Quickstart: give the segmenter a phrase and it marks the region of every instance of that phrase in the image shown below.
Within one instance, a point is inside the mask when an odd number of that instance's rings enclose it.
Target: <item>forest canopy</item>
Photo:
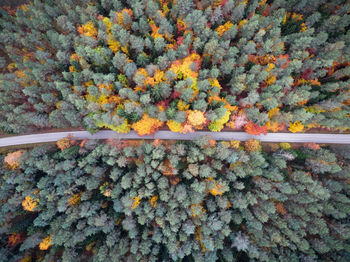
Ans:
[[[345,0],[33,0],[25,4],[0,8],[0,135],[79,128],[94,133],[101,129],[110,129],[120,133],[134,131],[140,136],[153,134],[161,128],[184,134],[200,130],[213,131],[244,131],[253,136],[272,132],[304,132],[324,129],[330,132],[350,131],[350,2]],[[235,141],[217,141],[208,136],[199,136],[192,140],[77,140],[70,135],[53,143],[0,149],[0,262],[107,262],[111,261],[171,262],[236,262],[254,261],[279,262],[350,261],[350,145],[272,143],[263,145],[259,140]]]
[[[139,135],[151,134],[163,126],[175,132],[185,133],[207,128],[211,131],[219,131],[226,127],[235,130],[244,130],[251,134],[283,131],[302,132],[311,128],[325,128],[344,131],[349,129],[349,84],[350,66],[349,2],[340,0],[291,1],[283,0],[241,0],[198,1],[182,0],[173,1],[65,0],[35,0],[31,3],[12,10],[0,10],[0,47],[6,55],[0,61],[1,65],[6,66],[0,75],[0,130],[6,133],[19,133],[33,130],[51,128],[83,127],[92,132],[104,127],[123,133],[134,129]]]
[[[57,146],[47,145],[0,155],[0,237],[1,241],[0,256],[6,261],[197,261],[334,261],[349,261],[350,227],[350,179],[349,146],[322,146],[312,143],[301,145],[292,145],[287,143],[273,144],[269,147],[262,146],[258,140],[238,141],[215,141],[208,137],[201,137],[193,141],[104,141],[86,140],[79,142],[71,140],[67,147],[60,147],[68,141],[59,142]]]

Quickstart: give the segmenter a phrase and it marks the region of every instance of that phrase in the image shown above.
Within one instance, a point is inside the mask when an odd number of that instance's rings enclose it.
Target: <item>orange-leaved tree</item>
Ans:
[[[263,133],[263,134],[267,134],[267,127],[265,126],[260,126],[250,121],[244,127],[246,132],[251,135],[259,135]]]
[[[260,141],[258,140],[252,139],[250,139],[246,141],[244,145],[245,145],[245,147],[246,151],[251,152],[257,152],[261,150],[261,148]]]
[[[64,151],[64,150],[69,148],[76,143],[76,142],[71,135],[68,135],[68,136],[61,139],[56,142],[57,147],[62,151]]]
[[[19,162],[19,158],[23,155],[24,151],[25,150],[19,150],[12,153],[7,154],[7,155],[4,159],[5,164],[12,169],[16,169],[18,168],[20,164]]]

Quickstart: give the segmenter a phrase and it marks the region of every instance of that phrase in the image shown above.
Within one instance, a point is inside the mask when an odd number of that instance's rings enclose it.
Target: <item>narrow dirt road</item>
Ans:
[[[209,135],[216,140],[236,140],[245,141],[249,139],[257,139],[263,142],[281,142],[302,143],[309,142],[338,144],[350,144],[350,134],[331,134],[299,133],[294,134],[292,133],[269,133],[265,135],[256,136],[250,135],[244,132],[211,132],[199,131],[192,133],[184,134],[176,133],[169,131],[159,131],[152,136],[143,136],[141,137],[132,131],[132,132],[125,134],[119,134],[113,131],[100,131],[92,135],[86,131],[74,131],[70,132],[64,132],[44,133],[0,138],[0,147],[34,143],[53,142],[65,137],[71,134],[76,140],[89,139],[107,139],[111,138],[118,139],[155,139],[180,140],[190,140],[203,135]]]

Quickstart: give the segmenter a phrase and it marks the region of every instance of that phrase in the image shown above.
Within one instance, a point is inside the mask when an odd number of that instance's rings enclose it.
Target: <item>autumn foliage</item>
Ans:
[[[51,245],[51,235],[48,236],[41,241],[43,242],[40,242],[39,246],[40,250],[47,250]]]
[[[22,202],[22,206],[24,210],[32,212],[34,211],[35,207],[37,207],[37,203],[40,201],[36,200],[30,196],[26,196],[24,200]]]
[[[92,132],[105,127],[120,133],[127,133],[133,130],[141,136],[152,134],[160,127],[167,125],[171,131],[185,134],[206,128],[216,133],[227,127],[236,130],[244,130],[255,135],[281,131],[301,132],[311,128],[325,127],[334,130],[349,130],[347,107],[349,102],[347,86],[349,62],[346,36],[348,11],[341,1],[318,1],[301,5],[288,1],[278,4],[273,1],[235,1],[231,0],[209,1],[166,0],[156,1],[85,1],[77,3],[78,8],[67,12],[67,6],[71,6],[70,0],[60,0],[61,5],[55,5],[49,13],[41,2],[35,2],[15,8],[5,8],[0,22],[4,38],[2,49],[8,53],[5,60],[0,99],[3,116],[0,129],[10,133],[18,133],[41,128],[83,127]],[[272,116],[269,111],[279,109],[279,115]],[[45,41],[33,41],[34,34]],[[322,20],[312,15],[322,13]],[[330,10],[325,14],[319,10]],[[39,13],[34,20],[33,13]],[[19,87],[14,89],[11,83]]]
[[[157,131],[159,127],[163,126],[162,122],[156,119],[150,117],[146,114],[145,114],[140,121],[137,122],[132,125],[133,128],[140,136],[145,135],[150,135]]]
[[[308,245],[315,258],[338,256],[342,257],[349,236],[346,231],[332,229],[346,229],[349,201],[347,196],[349,163],[344,155],[347,149],[310,144],[300,145],[281,143],[273,150],[264,151],[258,140],[238,141],[218,141],[206,136],[187,141],[155,140],[151,141],[131,140],[86,141],[72,150],[61,151],[59,147],[45,146],[27,150],[27,156],[16,170],[6,169],[1,179],[0,193],[1,199],[0,217],[1,237],[4,241],[4,250],[18,250],[18,260],[32,261],[41,255],[50,257],[54,255],[60,260],[72,248],[79,246],[71,256],[76,260],[90,261],[105,252],[106,261],[122,261],[126,258],[131,261],[141,261],[135,255],[147,262],[153,251],[143,250],[145,245],[158,246],[158,236],[162,236],[164,248],[153,256],[154,260],[179,261],[168,257],[183,255],[181,250],[172,250],[174,244],[184,247],[190,244],[189,258],[204,257],[214,252],[228,261],[239,254],[250,259],[268,257],[274,262],[281,255],[286,256],[285,251],[293,253],[286,258],[293,261],[294,253],[301,255],[305,248],[286,245],[279,242],[287,225],[296,242]],[[325,253],[312,246],[316,238],[331,250]],[[121,246],[117,245],[116,254],[110,243],[123,243],[125,253],[119,254]],[[285,250],[277,254],[269,251],[271,244]],[[249,248],[255,244],[259,251],[252,253]],[[215,246],[221,241],[225,250]],[[143,236],[135,244],[135,236]],[[38,223],[46,223],[43,227],[34,226]],[[91,232],[98,234],[98,238],[91,237]],[[294,228],[296,221],[300,222],[299,228]],[[8,261],[13,255],[9,253],[6,257]],[[314,235],[316,228],[321,236]],[[307,216],[301,216],[302,212],[307,212]]]
[[[12,234],[8,236],[8,245],[11,247],[13,247],[19,243],[22,242],[23,239],[22,238],[21,234],[17,233],[12,233]]]
[[[249,121],[248,124],[245,125],[245,130],[248,134],[253,135],[267,134],[267,127],[265,126],[260,126]]]
[[[23,155],[24,151],[25,150],[19,150],[12,153],[7,154],[7,155],[4,159],[4,161],[8,167],[10,167],[12,169],[17,169],[19,167],[20,163],[18,162],[21,156]]]
[[[0,134],[36,133],[53,129],[79,129],[94,133],[102,129],[109,129],[117,133],[135,132],[146,139],[134,141],[119,139],[75,141],[71,135],[52,144],[3,153],[0,180],[0,260],[14,262],[89,261],[168,262],[295,261],[308,262],[349,261],[350,226],[349,148],[345,146],[326,146],[313,143],[297,144],[284,143],[266,144],[254,139],[243,141],[220,141],[207,137],[195,137],[194,132],[200,130],[213,132],[245,131],[248,137],[262,136],[270,132],[307,132],[317,129],[342,132],[350,130],[350,27],[349,0],[194,0],[33,0],[24,5],[0,8]],[[163,128],[195,139],[182,141],[146,141]]]
[[[76,143],[73,139],[74,138],[70,135],[68,135],[68,136],[61,139],[56,142],[57,147],[61,149],[61,151],[62,151],[69,148]]]
[[[244,144],[245,148],[248,152],[257,152],[261,150],[261,148],[260,141],[258,140],[251,139],[247,140]]]

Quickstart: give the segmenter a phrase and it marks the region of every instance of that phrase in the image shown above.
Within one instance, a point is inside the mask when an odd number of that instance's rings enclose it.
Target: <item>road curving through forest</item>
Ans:
[[[269,133],[265,135],[253,136],[255,135],[250,135],[244,132],[214,132],[198,131],[191,133],[184,134],[171,132],[172,131],[159,131],[152,136],[143,136],[141,137],[133,131],[126,134],[118,133],[114,131],[103,130],[93,134],[86,131],[57,132],[51,133],[44,133],[27,135],[15,136],[0,138],[0,147],[12,146],[16,145],[38,143],[53,142],[70,135],[77,140],[88,139],[155,139],[178,140],[192,140],[203,135],[208,135],[217,140],[236,140],[245,141],[249,139],[257,139],[263,142],[279,142],[302,143],[314,142],[317,143],[345,144],[350,144],[350,134],[333,134],[297,133]]]

